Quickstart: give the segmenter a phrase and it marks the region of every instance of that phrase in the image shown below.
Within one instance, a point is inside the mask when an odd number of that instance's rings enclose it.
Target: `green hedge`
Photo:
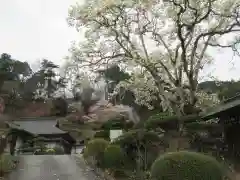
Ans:
[[[151,170],[151,176],[152,180],[223,180],[224,174],[225,172],[222,165],[215,159],[213,157],[198,153],[185,151],[181,151],[179,152],[167,153],[159,157],[153,164]]]
[[[65,154],[64,149],[63,148],[59,146],[56,146],[52,149],[54,150],[54,154],[59,155],[61,155]]]
[[[127,122],[123,119],[113,119],[115,120],[110,120],[106,122],[102,125],[101,129],[106,130],[119,129],[123,129],[127,130],[133,127],[134,123],[130,121],[128,122]]]
[[[148,129],[155,129],[160,127],[161,128],[164,130],[169,130],[174,129],[174,130],[178,128],[178,118],[175,116],[170,116],[162,117],[158,119],[157,117],[152,117],[147,120],[144,125],[145,128]]]
[[[139,129],[135,130],[132,130],[125,133],[114,141],[113,144],[118,145],[123,149],[125,154],[126,154],[127,160],[125,161],[128,161],[126,165],[130,168],[134,167],[136,165],[138,157],[137,153],[140,147],[140,152],[143,156],[146,155],[146,151],[147,153],[147,159],[143,160],[146,165],[150,168],[151,165],[153,161],[157,158],[159,154],[159,150],[161,149],[163,150],[168,147],[168,144],[164,137],[161,137],[155,132],[148,131],[144,130]]]
[[[114,170],[117,170],[123,167],[123,162],[124,164],[125,158],[124,151],[122,150],[120,146],[116,145],[110,145],[105,149],[104,154],[104,167],[107,168]]]
[[[144,127],[147,129],[155,129],[158,127],[162,128],[164,130],[174,130],[178,129],[179,123],[179,121],[183,122],[185,125],[185,123],[189,123],[197,121],[200,118],[199,115],[191,114],[193,115],[188,115],[180,117],[180,118],[175,115],[171,115],[167,113],[160,113],[152,116],[144,123]]]
[[[101,138],[95,138],[97,139],[90,140],[87,144],[83,154],[84,158],[93,158],[95,161],[96,165],[101,166],[102,166],[104,152],[109,143],[109,142]]]
[[[99,130],[101,131],[97,131],[94,136],[94,138],[102,138],[109,141],[110,139],[110,131],[108,130]]]
[[[15,168],[18,160],[14,157],[10,155],[1,155],[0,158],[0,177],[1,177],[10,172]]]

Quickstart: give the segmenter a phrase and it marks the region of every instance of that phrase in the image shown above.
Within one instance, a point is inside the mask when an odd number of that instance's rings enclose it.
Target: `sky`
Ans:
[[[68,53],[72,41],[82,39],[83,35],[78,33],[74,28],[69,27],[66,21],[69,6],[75,3],[78,0],[0,0],[0,53],[7,53],[11,54],[13,58],[23,61],[27,61],[34,70],[39,66],[39,61],[44,58],[48,59],[60,65],[64,62],[64,58]],[[207,67],[202,73],[202,77],[209,73],[221,80],[240,79],[240,57],[233,57],[231,50],[222,50],[220,51],[212,51],[215,61],[214,65]]]
[[[0,39],[0,53],[8,53],[18,60],[27,61],[33,66],[36,66],[41,58],[46,58],[58,64],[61,64],[64,56],[68,55],[68,50],[73,40],[77,40],[80,36],[75,29],[69,27],[66,20],[69,6],[75,3],[75,0],[0,0]]]

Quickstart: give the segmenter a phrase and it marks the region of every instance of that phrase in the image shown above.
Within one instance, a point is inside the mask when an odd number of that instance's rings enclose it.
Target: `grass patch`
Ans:
[[[18,162],[18,161],[17,157],[9,155],[6,155],[4,154],[0,156],[0,177],[2,177],[9,173],[14,169],[15,169]]]

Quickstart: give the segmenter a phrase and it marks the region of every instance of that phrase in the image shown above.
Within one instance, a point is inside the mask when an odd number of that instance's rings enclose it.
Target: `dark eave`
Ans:
[[[214,107],[208,110],[202,118],[203,119],[209,119],[219,117],[221,114],[226,113],[226,112],[236,108],[240,108],[240,99],[235,99],[231,101],[226,101],[221,104]]]

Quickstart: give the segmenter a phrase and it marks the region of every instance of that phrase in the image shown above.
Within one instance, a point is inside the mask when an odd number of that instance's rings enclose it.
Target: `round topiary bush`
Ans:
[[[101,129],[107,130],[118,129],[124,129],[125,125],[125,121],[121,118],[123,117],[120,117],[115,119],[109,120],[102,125]]]
[[[102,138],[106,140],[110,140],[110,134],[109,130],[100,130],[102,131],[97,131],[94,136],[96,138]]]
[[[213,157],[198,153],[185,151],[179,151],[181,152],[177,152],[167,153],[159,157],[153,164],[151,168],[151,179],[154,180],[223,180],[224,176],[224,169],[222,165],[215,159]]]
[[[164,116],[159,116],[162,114],[158,114],[151,116],[144,124],[144,126],[145,128],[150,130],[151,129],[155,129],[157,127],[163,128],[162,129],[167,131],[168,130],[174,130],[178,129],[179,122],[178,117],[174,115],[172,116],[168,116],[164,114]]]
[[[95,162],[93,163],[96,163],[98,165],[102,164],[104,152],[109,143],[109,142],[105,140],[100,138],[95,138],[97,139],[94,139],[88,142],[85,149],[83,154],[84,158],[92,158]]]
[[[64,153],[64,149],[63,148],[59,146],[55,146],[53,149],[56,155],[63,155]]]
[[[115,169],[123,167],[122,166],[124,161],[125,155],[124,157],[124,153],[120,146],[116,145],[110,145],[105,149],[104,154],[104,158],[103,160],[105,168]]]

